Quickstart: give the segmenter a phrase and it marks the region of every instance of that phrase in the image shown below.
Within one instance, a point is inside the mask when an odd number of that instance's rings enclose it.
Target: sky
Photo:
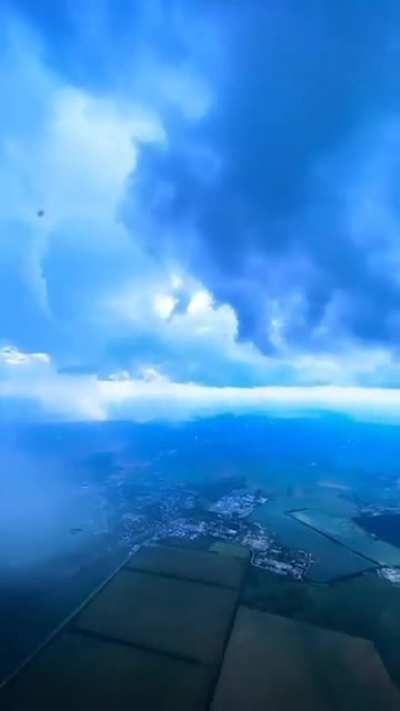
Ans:
[[[0,11],[0,187],[0,421],[36,419],[182,418],[225,412],[270,411],[286,413],[324,408],[358,417],[400,419],[400,7],[396,1],[323,0],[267,2],[263,0],[58,0],[5,0]]]

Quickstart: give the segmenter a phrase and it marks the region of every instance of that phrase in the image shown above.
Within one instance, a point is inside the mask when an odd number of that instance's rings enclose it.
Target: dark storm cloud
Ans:
[[[347,208],[342,194],[357,178],[359,167],[368,157],[368,152],[380,149],[369,143],[368,133],[400,112],[400,79],[398,71],[400,40],[400,10],[395,2],[369,3],[355,2],[266,3],[216,2],[208,18],[210,28],[218,28],[219,50],[206,57],[198,52],[204,37],[198,36],[195,48],[186,47],[187,61],[201,72],[210,85],[214,104],[203,120],[191,121],[170,113],[167,120],[168,146],[145,149],[124,208],[124,220],[136,234],[139,225],[151,250],[178,255],[211,287],[218,298],[230,300],[239,314],[241,333],[267,348],[271,345],[267,329],[272,303],[277,303],[278,314],[286,320],[286,336],[293,345],[333,347],[333,329],[315,334],[339,299],[341,307],[333,326],[362,339],[379,341],[393,338],[393,320],[400,305],[400,292],[389,270],[378,271],[373,264],[375,251],[379,251],[379,224],[374,246],[359,244],[343,214]],[[391,168],[393,182],[398,178],[399,166]],[[390,209],[398,209],[390,198]]]
[[[107,91],[126,99],[154,99],[154,84],[149,72],[144,72],[143,59],[159,69],[163,64],[175,64],[185,60],[191,40],[186,31],[185,23],[189,18],[192,31],[206,9],[201,7],[202,3],[195,0],[193,10],[199,9],[200,15],[196,21],[197,12],[192,12],[191,4],[177,0],[60,0],[56,4],[51,0],[44,0],[39,3],[34,0],[6,0],[5,11],[27,22],[41,36],[43,57],[48,65],[54,68],[70,82],[90,90]]]
[[[399,278],[400,94],[399,90],[400,10],[394,2],[275,2],[235,0],[110,0],[42,1],[18,0],[8,5],[2,78],[4,102],[2,184],[12,195],[4,206],[4,243],[0,261],[5,296],[0,313],[0,347],[13,345],[25,354],[48,352],[52,365],[70,376],[86,371],[107,374],[157,372],[177,380],[225,385],[278,383],[375,382],[370,374],[379,368],[379,383],[399,383],[395,349],[400,325]],[[191,299],[208,289],[215,298],[201,315],[190,315]]]

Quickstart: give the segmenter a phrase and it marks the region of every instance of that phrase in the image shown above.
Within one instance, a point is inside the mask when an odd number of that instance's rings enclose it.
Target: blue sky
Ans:
[[[294,2],[176,0],[41,2],[18,0],[1,6],[0,88],[2,96],[0,123],[1,244],[0,249],[0,418],[86,418],[174,416],[273,408],[321,407],[371,416],[395,416],[400,406],[400,237],[400,6],[390,0],[378,3],[311,0],[304,6]]]

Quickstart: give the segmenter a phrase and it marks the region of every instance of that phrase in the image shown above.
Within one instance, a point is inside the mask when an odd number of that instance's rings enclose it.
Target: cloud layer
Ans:
[[[17,418],[71,420],[90,420],[129,419],[139,422],[162,420],[177,422],[198,417],[207,417],[225,414],[259,413],[281,417],[314,415],[323,412],[330,412],[368,421],[400,423],[400,391],[392,389],[327,386],[301,387],[268,386],[247,388],[206,386],[189,382],[176,383],[151,368],[144,369],[140,378],[133,378],[126,372],[111,373],[105,380],[90,374],[60,374],[44,353],[22,353],[8,347],[0,352],[0,421],[9,419],[9,407]]]
[[[399,79],[396,71],[399,43],[395,28],[399,13],[394,3],[385,3],[386,13],[361,3],[336,3],[333,10],[316,1],[297,11],[292,2],[281,3],[279,9],[256,2],[246,9],[243,3],[218,5],[223,54],[222,69],[204,68],[213,88],[214,102],[206,116],[195,123],[178,119],[172,125],[169,146],[150,146],[142,155],[133,189],[149,207],[145,225],[147,242],[165,241],[166,249],[183,255],[192,269],[208,283],[218,298],[231,302],[238,315],[241,334],[254,340],[263,350],[274,350],[286,343],[290,348],[329,349],[349,338],[362,342],[397,344],[400,288],[395,268],[399,258],[397,239],[399,212],[395,187],[399,169],[397,145],[400,139]],[[126,220],[132,226],[140,219],[127,199]],[[279,342],[276,337],[276,323],[279,327]]]
[[[302,9],[287,0],[276,8],[263,2],[213,3],[153,0],[147,3],[59,3],[59,7],[22,0],[1,10],[2,53],[0,80],[4,109],[0,121],[0,186],[4,199],[0,207],[0,276],[2,295],[0,307],[1,391],[8,414],[38,415],[104,417],[135,413],[138,401],[160,413],[167,399],[185,403],[181,412],[219,411],[269,407],[277,396],[280,406],[319,407],[325,397],[328,408],[349,410],[351,397],[364,403],[361,387],[378,407],[394,409],[400,380],[398,340],[400,326],[399,231],[400,80],[397,71],[400,43],[398,4],[388,1],[382,10],[361,2],[328,4],[315,0]]]

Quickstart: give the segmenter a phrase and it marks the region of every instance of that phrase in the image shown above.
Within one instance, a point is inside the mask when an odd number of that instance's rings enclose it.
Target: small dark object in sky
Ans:
[[[71,528],[70,531],[71,534],[76,534],[84,531],[83,530],[82,528]]]
[[[37,212],[37,216],[39,217],[43,217],[44,215],[45,214],[43,209],[39,209]]]

